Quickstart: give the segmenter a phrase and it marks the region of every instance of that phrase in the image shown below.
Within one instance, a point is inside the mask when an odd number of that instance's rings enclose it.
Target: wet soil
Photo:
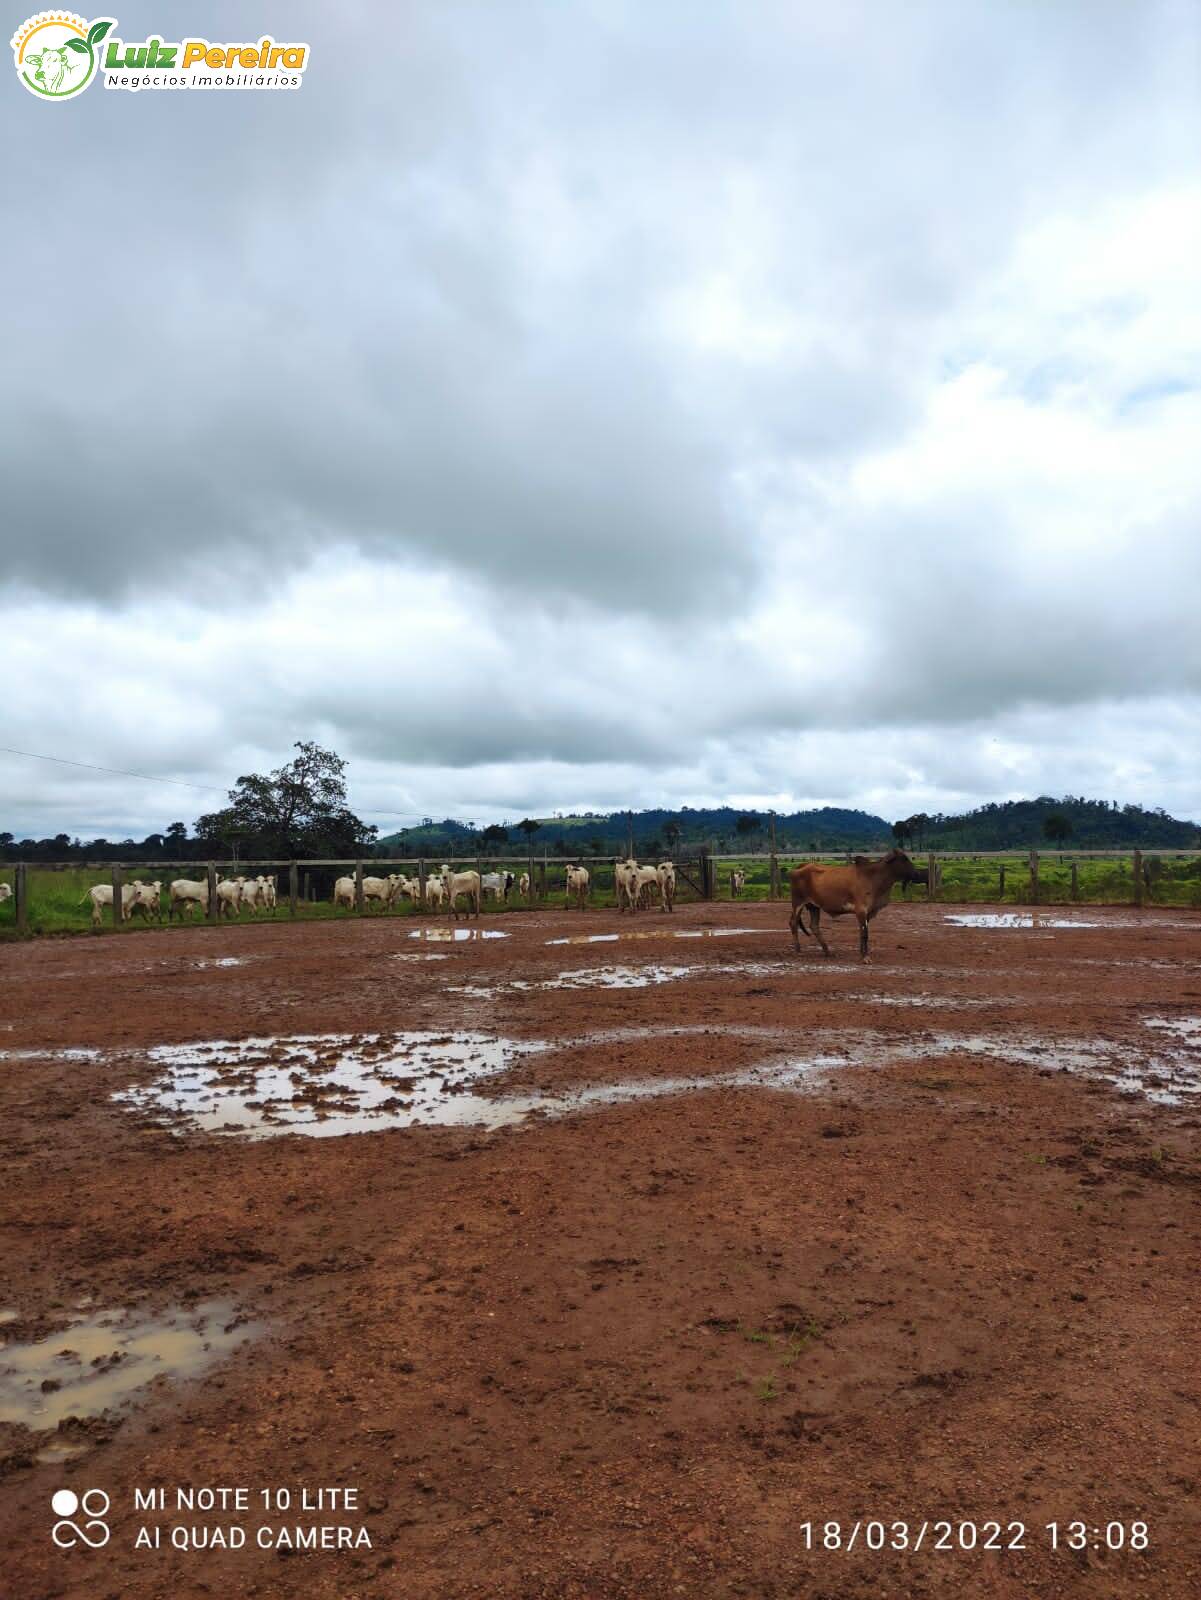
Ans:
[[[442,942],[443,961],[414,960],[405,921],[187,929],[0,949],[0,1371],[118,1307],[131,1328],[195,1326],[213,1311],[240,1336],[199,1374],[165,1372],[98,1414],[0,1422],[0,1591],[31,1600],[190,1596],[371,1597],[614,1597],[1141,1596],[1194,1600],[1201,1568],[1201,1359],[1198,1342],[1201,917],[1088,910],[1092,927],[953,927],[936,907],[896,904],[874,924],[874,964],[854,963],[855,929],[834,924],[834,960],[790,952],[785,908],[737,904],[639,915],[544,913],[505,917],[508,939]],[[147,1099],[174,1047],[307,1036],[415,1035],[541,1043],[470,1083],[471,1093],[528,1107],[503,1125],[389,1126],[315,1139],[284,1127],[261,1139],[198,1127]],[[133,1549],[137,1527],[215,1521],[134,1511],[135,1486],[356,1486],[359,1508],[313,1519],[366,1527],[372,1547],[329,1551]],[[1025,1525],[1024,1549],[891,1551],[806,1549],[804,1525],[870,1520]],[[49,1497],[61,1487],[109,1494],[111,1538],[103,1548],[56,1548]],[[549,945],[581,934],[659,931],[740,933],[736,938]],[[667,962],[688,974],[616,990],[588,974]],[[1148,1523],[1147,1550],[1106,1550],[1106,1524]],[[1046,1523],[1086,1526],[1086,1549],[1051,1549]],[[302,1521],[275,1513],[217,1518],[249,1528]]]

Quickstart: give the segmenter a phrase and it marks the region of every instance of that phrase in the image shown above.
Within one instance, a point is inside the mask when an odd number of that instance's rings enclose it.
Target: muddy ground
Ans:
[[[1201,1364],[1196,1294],[1201,1226],[1196,1016],[1201,1015],[1201,917],[1088,911],[1101,928],[978,929],[949,926],[940,907],[896,904],[875,925],[876,965],[853,965],[854,928],[834,928],[835,961],[790,953],[782,908],[697,905],[636,919],[639,934],[750,928],[733,936],[547,945],[569,934],[630,931],[630,918],[550,912],[503,918],[504,940],[427,945],[402,920],[190,930],[10,946],[0,949],[0,1213],[8,1354],[110,1310],[197,1318],[213,1302],[238,1343],[202,1373],[135,1386],[119,1409],[47,1430],[0,1423],[3,1594],[146,1600],[167,1596],[439,1597],[1132,1596],[1194,1598],[1201,1590]],[[537,1101],[533,1115],[504,1127],[396,1127],[339,1137],[220,1135],[111,1095],[162,1076],[149,1047],[265,1035],[463,1030],[552,1045],[475,1085],[476,1094]],[[110,1498],[107,1544],[58,1549],[51,1494],[98,1487]],[[365,1527],[371,1545],[328,1552],[256,1547],[257,1528]],[[669,965],[689,971],[639,988],[572,987],[560,974]],[[246,1487],[251,1509],[218,1515],[174,1511],[177,1488]],[[246,1549],[173,1550],[171,1527],[248,1530]],[[935,1522],[1002,1529],[1003,1551],[945,1549]],[[869,1550],[868,1519],[907,1521],[919,1551]],[[354,1486],[355,1511],[296,1511],[300,1491]],[[1147,1523],[1147,1549],[1108,1551],[1106,1526]],[[1052,1549],[1046,1523],[1084,1523],[1085,1550]],[[859,1530],[852,1550],[820,1548],[828,1521]],[[132,1495],[156,1485],[172,1496],[167,1512],[136,1511]],[[259,1491],[284,1486],[294,1505],[265,1512]],[[576,1104],[573,1091],[603,1085],[617,1097]],[[160,1549],[133,1547],[140,1528],[160,1532]],[[702,1086],[657,1094],[681,1076]]]

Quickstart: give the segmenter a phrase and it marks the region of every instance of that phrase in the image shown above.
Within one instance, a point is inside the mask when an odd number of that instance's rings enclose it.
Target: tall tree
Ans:
[[[199,839],[226,846],[236,838],[246,856],[275,856],[280,858],[353,855],[371,846],[379,830],[363,822],[347,805],[345,761],[313,742],[298,742],[294,759],[268,775],[253,774],[240,777],[229,793],[230,806],[198,818],[194,829]]]

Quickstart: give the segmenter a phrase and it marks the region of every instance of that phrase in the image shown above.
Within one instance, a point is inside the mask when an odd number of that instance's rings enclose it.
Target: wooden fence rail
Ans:
[[[287,910],[294,918],[313,896],[313,871],[353,873],[355,911],[365,912],[364,876],[402,867],[419,882],[419,898],[413,910],[426,912],[425,889],[427,878],[442,865],[515,869],[514,878],[527,873],[529,884],[525,902],[531,909],[561,886],[550,883],[550,871],[572,863],[588,867],[598,888],[615,861],[613,855],[536,856],[529,850],[525,855],[447,855],[432,863],[421,857],[317,858],[301,862],[257,858],[243,861],[59,862],[0,862],[0,879],[11,870],[15,931],[28,932],[31,918],[30,867],[37,872],[81,872],[110,878],[112,893],[112,914],[115,927],[129,922],[122,892],[131,879],[178,876],[206,882],[208,922],[217,923],[222,915],[216,887],[224,877],[268,873],[277,879],[287,874]],[[1201,851],[1179,849],[1148,851],[1133,847],[1126,850],[1069,850],[927,851],[914,853],[915,865],[926,864],[925,897],[932,902],[941,898],[947,869],[965,863],[997,862],[996,896],[1005,901],[1008,871],[1025,866],[1029,887],[1024,902],[1037,906],[1045,900],[1042,867],[1069,868],[1069,901],[1079,902],[1081,864],[1109,862],[1131,867],[1130,898],[1108,902],[1142,906],[1155,896],[1151,864],[1201,860]],[[704,900],[716,899],[720,893],[719,868],[722,863],[767,863],[768,899],[775,900],[786,891],[786,863],[810,858],[828,861],[853,860],[852,852],[747,851],[726,853],[701,846],[675,852],[680,878]]]

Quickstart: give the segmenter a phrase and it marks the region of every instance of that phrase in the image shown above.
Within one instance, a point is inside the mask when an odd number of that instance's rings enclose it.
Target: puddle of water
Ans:
[[[242,1322],[233,1327],[237,1314],[232,1301],[214,1300],[183,1310],[144,1316],[115,1309],[75,1321],[63,1330],[30,1344],[8,1346],[0,1355],[0,1421],[21,1423],[36,1431],[55,1429],[64,1418],[97,1416],[129,1399],[137,1390],[160,1376],[187,1377],[197,1376],[258,1331],[258,1325]]]
[[[220,957],[209,959],[199,959],[192,964],[196,969],[236,967],[246,964],[245,958],[233,957]]]
[[[11,1323],[19,1319],[20,1314],[16,1308],[4,1308],[0,1310],[0,1325]]]
[[[35,1460],[41,1464],[56,1465],[84,1454],[88,1448],[85,1444],[56,1442],[35,1451]]]
[[[1163,1031],[1175,1036],[1189,1044],[1201,1047],[1201,1017],[1190,1016],[1177,1018],[1159,1017],[1151,1017],[1144,1019],[1144,1026]]]
[[[0,1061],[13,1060],[53,1060],[96,1061],[100,1059],[101,1051],[94,1048],[69,1047],[60,1049],[42,1049],[0,1050]]]
[[[511,936],[507,933],[499,930],[461,927],[453,928],[431,928],[412,931],[406,936],[410,939],[432,942],[465,942],[492,939],[503,939]]]
[[[535,990],[608,989],[637,989],[682,979],[699,970],[691,967],[648,964],[641,967],[618,966],[580,969],[561,972],[554,978],[537,982],[518,979],[490,986],[473,984],[452,987],[447,991],[474,999],[495,998],[503,993]]]
[[[168,1070],[151,1084],[126,1090],[112,1097],[143,1111],[166,1113],[188,1129],[261,1138],[290,1133],[326,1137],[398,1127],[486,1124],[495,1127],[520,1118],[503,1102],[469,1093],[471,1084],[507,1069],[514,1061],[549,1047],[540,1041],[520,1042],[472,1032],[438,1033],[426,1031],[379,1035],[331,1035],[266,1038],[156,1047],[149,1056]]]
[[[954,926],[1000,929],[1025,928],[1094,928],[1120,925],[1098,921],[1048,916],[1037,916],[1032,913],[965,913],[944,916],[943,921]]]
[[[1000,929],[1019,928],[1059,928],[1120,929],[1147,928],[1181,930],[1197,929],[1200,924],[1151,918],[1138,920],[1127,917],[1092,919],[1034,912],[1015,912],[1011,913],[961,913],[944,915],[943,921],[951,925]]]
[[[743,936],[771,930],[760,930],[744,928],[732,928],[681,930],[663,928],[650,931],[567,936],[546,940],[546,946],[583,945],[614,942],[671,938],[692,939]]]
[[[403,962],[439,961],[450,959],[449,954],[444,952],[407,952],[392,955],[391,959]]]

